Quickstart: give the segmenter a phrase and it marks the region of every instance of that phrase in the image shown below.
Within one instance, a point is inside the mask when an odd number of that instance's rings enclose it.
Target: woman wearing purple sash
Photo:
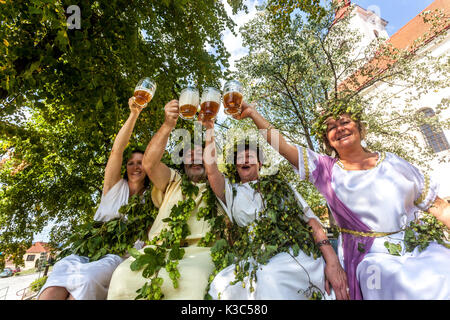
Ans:
[[[450,223],[450,205],[437,196],[437,185],[430,180],[428,176],[406,161],[391,153],[371,152],[360,146],[365,134],[360,118],[361,112],[348,112],[347,106],[341,105],[322,115],[316,127],[328,150],[338,154],[336,158],[316,153],[300,146],[287,143],[283,136],[257,112],[253,106],[243,102],[241,115],[235,117],[236,119],[251,118],[259,129],[268,129],[264,134],[268,142],[273,146],[278,144],[278,152],[290,162],[300,177],[313,183],[326,200],[339,227],[338,252],[340,260],[347,274],[351,299],[450,299],[450,251],[446,242],[442,245],[432,241],[422,252],[417,246],[412,252],[407,252],[404,239],[405,227],[412,221],[417,220],[421,211],[425,211],[433,215],[449,229]],[[391,254],[386,243],[391,244],[398,249],[395,255]]]

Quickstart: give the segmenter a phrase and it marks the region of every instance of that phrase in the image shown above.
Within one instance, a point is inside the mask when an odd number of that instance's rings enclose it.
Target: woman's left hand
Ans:
[[[325,290],[329,295],[331,292],[330,284],[333,289],[336,295],[337,300],[350,300],[349,294],[347,277],[346,273],[343,269],[338,261],[333,263],[326,263],[325,270]]]

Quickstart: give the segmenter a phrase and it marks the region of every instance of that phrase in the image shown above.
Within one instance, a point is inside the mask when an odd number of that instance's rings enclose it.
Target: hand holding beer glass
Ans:
[[[199,112],[198,118],[200,121],[209,120],[215,120],[220,107],[221,99],[221,95],[220,91],[215,88],[211,87],[206,87],[203,91],[201,98],[201,108]]]
[[[243,98],[242,91],[242,86],[239,81],[235,80],[230,80],[225,83],[223,91],[223,95],[224,113],[228,115],[232,116],[240,114],[241,110],[241,106]]]
[[[180,117],[186,120],[193,120],[197,112],[199,103],[199,92],[197,88],[191,87],[187,87],[181,91],[179,102]]]
[[[136,103],[140,106],[144,108],[150,102],[154,95],[156,90],[156,85],[150,78],[146,77],[138,81],[138,83],[135,88],[134,95],[134,99]]]

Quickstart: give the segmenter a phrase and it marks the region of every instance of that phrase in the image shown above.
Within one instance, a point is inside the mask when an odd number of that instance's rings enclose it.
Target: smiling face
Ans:
[[[350,115],[346,114],[342,114],[339,119],[329,118],[327,121],[327,132],[326,136],[330,147],[334,148],[338,153],[352,147],[356,145],[361,146],[361,136],[360,129],[357,123],[351,119]]]
[[[143,154],[139,152],[134,152],[128,160],[126,165],[127,177],[128,181],[133,182],[141,182],[144,184],[145,179],[146,175],[144,171],[142,166]]]
[[[250,181],[257,180],[259,176],[259,171],[261,167],[261,163],[258,159],[257,152],[251,149],[247,149],[238,152],[236,158],[236,168],[242,183],[248,182]]]
[[[203,151],[201,146],[195,146],[194,149],[189,151],[184,157],[184,169],[187,175],[192,182],[198,182],[202,181],[206,179],[206,173],[205,169],[203,165]]]

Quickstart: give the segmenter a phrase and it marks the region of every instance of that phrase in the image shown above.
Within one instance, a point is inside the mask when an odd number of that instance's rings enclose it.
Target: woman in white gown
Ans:
[[[128,143],[137,119],[143,108],[134,102],[134,98],[129,98],[130,113],[129,117],[117,135],[109,158],[105,170],[104,186],[100,204],[94,216],[94,220],[105,222],[120,217],[119,210],[121,206],[127,204],[130,197],[136,194],[142,195],[149,185],[149,181],[142,167],[143,151],[133,151],[126,163],[126,172],[122,179],[121,170],[124,151]],[[97,261],[89,262],[89,258],[72,254],[62,259],[55,264],[45,284],[40,291],[38,296],[38,300],[102,300],[106,299],[110,281],[114,270],[123,261],[122,257],[109,253]]]
[[[291,187],[297,202],[303,213],[303,220],[312,227],[314,239],[319,246],[323,256],[316,259],[300,250],[295,257],[291,248],[289,253],[285,252],[280,252],[270,258],[265,265],[257,264],[256,281],[252,292],[249,276],[242,282],[231,284],[235,279],[235,265],[233,264],[220,271],[215,277],[210,286],[209,294],[214,299],[261,300],[272,299],[299,300],[311,298],[309,290],[312,287],[318,288],[326,299],[348,299],[346,274],[340,265],[336,254],[330,245],[319,220],[298,193]],[[215,159],[213,132],[213,121],[204,121],[204,125],[208,129],[204,157],[204,162],[209,182],[219,201],[231,221],[241,227],[248,226],[252,229],[264,207],[264,201],[260,194],[253,189],[249,183],[258,181],[261,164],[256,151],[251,148],[237,152],[236,168],[240,178],[240,183],[231,184],[218,169]]]
[[[448,227],[450,226],[450,205],[437,196],[437,185],[418,169],[406,161],[391,153],[369,152],[361,146],[361,141],[364,137],[364,129],[357,117],[345,112],[347,108],[329,114],[338,114],[337,119],[327,114],[322,115],[326,127],[322,136],[327,147],[338,153],[338,158],[321,155],[300,146],[288,144],[282,136],[259,114],[253,106],[244,102],[242,114],[237,119],[250,117],[259,129],[267,129],[266,138],[269,142],[277,140],[279,151],[293,166],[302,179],[306,179],[313,183],[326,199],[341,232],[339,239],[339,257],[347,273],[351,299],[450,299],[450,250],[444,246],[433,242],[421,253],[417,247],[411,252],[405,252],[404,229],[410,221],[417,219],[420,211],[427,211]],[[385,241],[402,246],[399,255],[391,255],[385,245]]]

